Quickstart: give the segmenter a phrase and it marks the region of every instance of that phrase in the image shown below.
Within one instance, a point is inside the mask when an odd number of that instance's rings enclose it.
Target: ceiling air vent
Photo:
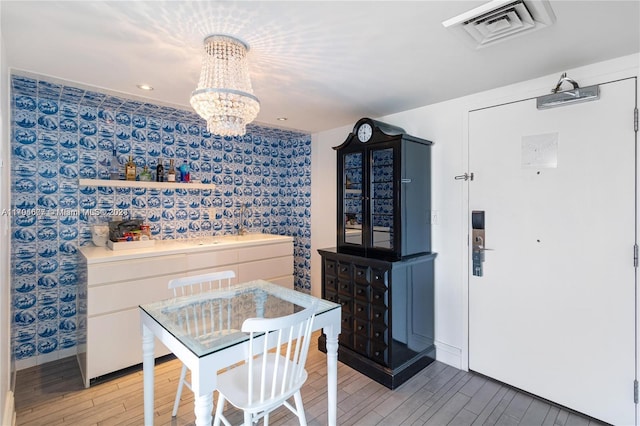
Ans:
[[[443,26],[460,34],[475,48],[480,48],[511,37],[540,29],[552,24],[557,20],[548,0],[494,0],[488,3],[443,22]]]

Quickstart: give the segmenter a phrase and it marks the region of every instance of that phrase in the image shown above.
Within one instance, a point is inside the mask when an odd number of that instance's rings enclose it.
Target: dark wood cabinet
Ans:
[[[322,260],[323,298],[342,305],[342,328],[339,337],[339,360],[392,389],[397,387],[435,359],[434,332],[434,278],[434,265],[435,253],[416,256],[403,260],[393,262],[340,253],[335,249],[319,249]],[[325,347],[324,335],[318,343],[322,351]]]
[[[430,152],[431,142],[408,135],[400,128],[366,118],[358,121],[344,143],[336,148],[338,159],[338,212],[337,247],[319,250],[322,260],[322,297],[342,305],[342,327],[339,339],[339,360],[393,390],[435,359],[434,332],[434,261],[436,254],[431,252],[430,203]],[[325,350],[325,340],[323,335],[319,341],[320,350]]]
[[[338,162],[338,209],[337,213],[338,233],[337,246],[341,252],[390,260],[395,260],[431,251],[430,207],[430,149],[432,142],[408,135],[400,128],[366,118],[358,122],[354,130],[340,146],[336,147]],[[369,138],[363,142],[358,135],[358,129],[366,125],[372,128]]]

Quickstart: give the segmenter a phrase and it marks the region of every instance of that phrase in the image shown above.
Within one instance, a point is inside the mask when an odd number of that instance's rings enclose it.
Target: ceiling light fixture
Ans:
[[[248,68],[247,53],[249,49],[245,43],[234,37],[223,35],[211,35],[204,39],[204,49],[201,74],[197,89],[192,92],[190,102],[195,111],[207,122],[207,130],[214,134],[224,136],[243,136],[246,132],[246,125],[255,119],[260,109],[259,99],[253,94]]]
[[[149,91],[155,90],[154,89],[151,85],[145,84],[138,84],[137,87],[142,90]]]

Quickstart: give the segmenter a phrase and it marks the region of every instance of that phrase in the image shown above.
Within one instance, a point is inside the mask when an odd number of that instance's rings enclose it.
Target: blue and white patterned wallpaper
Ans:
[[[28,76],[12,75],[11,120],[11,212],[12,230],[12,342],[16,359],[21,360],[75,347],[78,341],[76,330],[81,320],[77,304],[79,248],[91,243],[90,225],[109,221],[109,213],[122,212],[126,217],[147,219],[155,239],[173,239],[237,233],[240,207],[245,205],[245,227],[250,231],[294,236],[295,288],[310,292],[310,243],[311,137],[307,134],[249,124],[245,137],[222,138],[208,133],[204,122],[195,113],[97,92]],[[188,189],[162,190],[79,186],[78,178],[108,178],[108,164],[115,146],[122,165],[131,154],[140,171],[147,164],[153,171],[160,157],[166,166],[172,157],[179,165],[186,159],[191,167],[191,178],[216,185],[214,190]]]

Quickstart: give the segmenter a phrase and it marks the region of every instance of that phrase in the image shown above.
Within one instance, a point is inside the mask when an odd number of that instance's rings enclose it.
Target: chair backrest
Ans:
[[[196,340],[206,340],[212,337],[223,335],[232,332],[232,317],[230,301],[215,300],[217,301],[206,301],[191,305],[187,308],[182,309],[176,313],[176,321],[186,334]],[[228,270],[198,275],[178,278],[169,281],[168,288],[173,290],[174,297],[185,296],[218,289],[229,288],[235,275],[234,271]]]
[[[306,379],[307,375],[305,367],[311,336],[312,326],[318,302],[314,302],[310,307],[296,313],[282,317],[274,318],[252,318],[245,320],[242,326],[242,332],[250,332],[250,343],[249,348],[251,356],[248,357],[248,403],[255,406],[267,404],[276,400],[287,399],[300,388]],[[277,342],[275,351],[269,351],[269,347],[273,347],[274,342]]]
[[[184,277],[173,279],[169,281],[168,288],[173,290],[174,297],[199,293],[205,291],[216,289],[222,289],[225,284],[227,288],[231,285],[231,280],[235,277],[235,273],[231,269],[226,271],[222,271],[193,276]]]

